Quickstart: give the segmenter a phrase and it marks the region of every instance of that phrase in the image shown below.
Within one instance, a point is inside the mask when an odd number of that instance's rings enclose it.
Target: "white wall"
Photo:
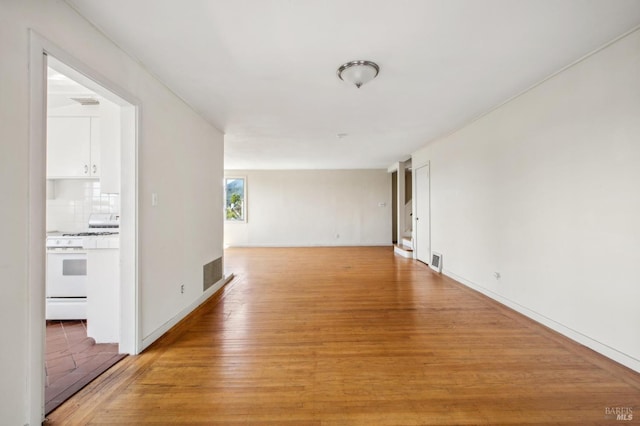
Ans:
[[[225,243],[231,246],[324,246],[391,245],[391,175],[385,170],[293,170],[280,171],[268,170],[238,171],[225,171],[225,176],[247,176],[248,223],[224,223]]]
[[[573,66],[460,130],[425,147],[412,155],[414,168],[431,161],[431,214],[432,250],[442,253],[445,273],[506,303],[583,343],[635,369],[640,370],[640,176],[640,32],[636,32]],[[496,271],[502,275],[499,280],[492,275]]]
[[[222,255],[222,171],[223,145],[222,134],[206,122],[129,57],[61,1],[13,0],[0,2],[0,94],[0,129],[1,133],[0,154],[0,223],[3,239],[0,249],[0,281],[3,293],[0,299],[0,322],[12,325],[3,327],[0,336],[5,345],[0,355],[0,423],[10,425],[25,425],[39,407],[30,407],[27,391],[29,287],[28,283],[28,251],[29,93],[29,28],[34,30],[88,67],[96,71],[140,100],[139,187],[139,266],[143,337],[149,335],[202,295],[202,265]],[[150,207],[151,192],[158,192],[160,202],[157,207]],[[184,296],[179,291],[180,283],[187,287]]]

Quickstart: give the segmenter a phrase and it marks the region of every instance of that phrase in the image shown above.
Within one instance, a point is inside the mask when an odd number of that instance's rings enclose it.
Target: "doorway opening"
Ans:
[[[398,243],[398,224],[397,220],[398,216],[398,195],[397,180],[398,172],[393,170],[392,175],[392,244],[395,245]]]
[[[98,375],[101,368],[128,354],[137,354],[140,350],[137,250],[137,127],[139,102],[103,77],[35,33],[30,31],[30,74],[29,277],[29,375],[27,379],[30,424],[39,424],[53,407],[52,402],[66,393],[68,397]],[[60,392],[61,382],[57,383],[56,397],[45,403],[47,380],[66,370],[73,376],[64,379],[73,389]],[[57,366],[52,369],[50,348],[56,351]],[[103,351],[102,343],[110,345],[111,351]],[[48,336],[48,327],[57,334]]]
[[[392,213],[392,239],[394,246],[394,254],[408,258],[414,258],[413,194],[413,177],[411,159],[396,164],[395,170],[391,171],[392,175],[392,202],[393,206]]]
[[[431,247],[430,244],[431,239],[430,232],[430,164],[428,163],[416,169],[415,176],[415,208],[416,216],[414,233],[415,237],[415,247],[416,253],[415,258],[420,261],[426,264],[430,264]]]
[[[76,81],[68,68],[54,57],[49,56],[47,63],[46,148],[46,203],[45,344],[45,415],[56,408],[72,395],[125,356],[120,350],[120,252],[121,184],[122,106],[108,98]]]

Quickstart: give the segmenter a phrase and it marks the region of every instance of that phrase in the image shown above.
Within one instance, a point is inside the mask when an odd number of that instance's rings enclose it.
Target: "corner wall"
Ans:
[[[413,155],[414,169],[430,160],[431,174],[431,247],[442,254],[445,273],[640,372],[640,166],[640,31],[636,31],[571,67],[458,131],[424,147]]]
[[[28,283],[29,153],[29,29],[33,30],[87,67],[96,71],[140,101],[140,116],[138,157],[139,203],[139,275],[142,337],[149,336],[202,296],[202,268],[204,264],[222,255],[222,212],[223,138],[221,133],[204,120],[146,71],[62,1],[38,0],[10,0],[0,2],[0,94],[0,128],[3,136],[0,145],[0,223],[4,243],[0,247],[0,281],[3,293],[0,303],[0,320],[11,327],[3,327],[1,336],[5,347],[0,354],[0,423],[10,425],[39,424],[40,407],[34,407],[29,398],[27,378],[34,373],[27,370],[31,355],[28,349],[30,296]],[[151,207],[151,192],[159,193],[159,206]],[[185,284],[185,293],[181,295],[178,287]]]
[[[391,175],[385,170],[259,170],[245,171],[227,170],[224,176],[245,176],[247,180],[248,222],[244,223],[225,222],[225,244],[232,246],[342,246],[391,245]]]

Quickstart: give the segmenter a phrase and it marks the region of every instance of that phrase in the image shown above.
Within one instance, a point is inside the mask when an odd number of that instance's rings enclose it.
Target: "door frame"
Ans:
[[[414,201],[413,206],[414,236],[415,240],[414,251],[414,259],[430,265],[431,245],[431,222],[430,217],[431,205],[430,180],[431,176],[430,169],[430,163],[428,160],[426,163],[414,169],[413,178],[413,197]],[[421,169],[426,169],[427,173],[427,197],[426,197],[428,205],[426,218],[419,216],[418,211],[419,206],[422,199],[420,196],[420,186],[418,183],[418,174]],[[420,240],[418,220],[426,227],[428,234],[428,239],[429,251],[425,256],[421,256],[419,250]],[[421,258],[418,258],[419,254]]]
[[[47,56],[51,56],[85,79],[80,83],[88,83],[110,93],[122,105],[123,119],[127,120],[123,133],[126,140],[121,147],[121,213],[123,218],[120,231],[121,280],[120,297],[121,314],[120,341],[120,352],[136,354],[142,350],[138,258],[138,158],[140,111],[140,102],[130,94],[31,29],[29,35],[29,190],[28,261],[27,269],[28,301],[28,349],[26,395],[27,402],[26,415],[31,425],[40,424],[44,419],[44,396],[45,304],[46,168],[47,72]]]

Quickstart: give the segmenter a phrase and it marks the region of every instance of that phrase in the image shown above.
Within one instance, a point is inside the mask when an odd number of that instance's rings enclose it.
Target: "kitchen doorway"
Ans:
[[[430,167],[428,162],[427,164],[416,169],[415,176],[415,205],[416,217],[415,236],[416,242],[415,247],[416,255],[416,259],[427,264],[430,264],[430,253],[431,249],[430,244]]]
[[[61,353],[67,350],[67,367],[72,370],[93,355],[63,348],[60,336],[69,344],[89,347],[102,340],[119,354],[137,354],[140,350],[137,256],[137,127],[139,102],[103,77],[35,33],[31,33],[30,74],[30,185],[29,297],[30,313],[29,317],[30,371],[27,383],[31,409],[29,416],[34,424],[43,422],[45,414],[45,351],[46,321],[58,331],[58,348]],[[99,346],[97,362],[83,365],[95,378],[98,364],[108,364],[107,358],[113,356]],[[119,129],[108,126],[100,132],[101,117],[94,114],[104,106],[106,121],[119,121]],[[66,84],[71,92],[81,86],[80,92],[63,94],[48,90],[54,81],[58,89]],[[56,289],[74,290],[64,293],[49,294],[48,281],[51,276],[57,280]],[[109,316],[97,330],[97,318],[110,310]],[[57,138],[58,147],[48,146],[47,139]],[[54,240],[47,239],[47,231],[57,231]],[[109,139],[108,148],[101,146],[100,138]],[[47,121],[54,116],[53,125]]]
[[[47,70],[47,138],[46,175],[47,189],[46,216],[45,347],[45,415],[54,410],[72,395],[124,357],[119,348],[120,308],[119,303],[120,281],[119,273],[120,265],[119,233],[120,215],[120,184],[121,106],[115,103],[75,80],[65,72],[65,65],[49,56]]]

